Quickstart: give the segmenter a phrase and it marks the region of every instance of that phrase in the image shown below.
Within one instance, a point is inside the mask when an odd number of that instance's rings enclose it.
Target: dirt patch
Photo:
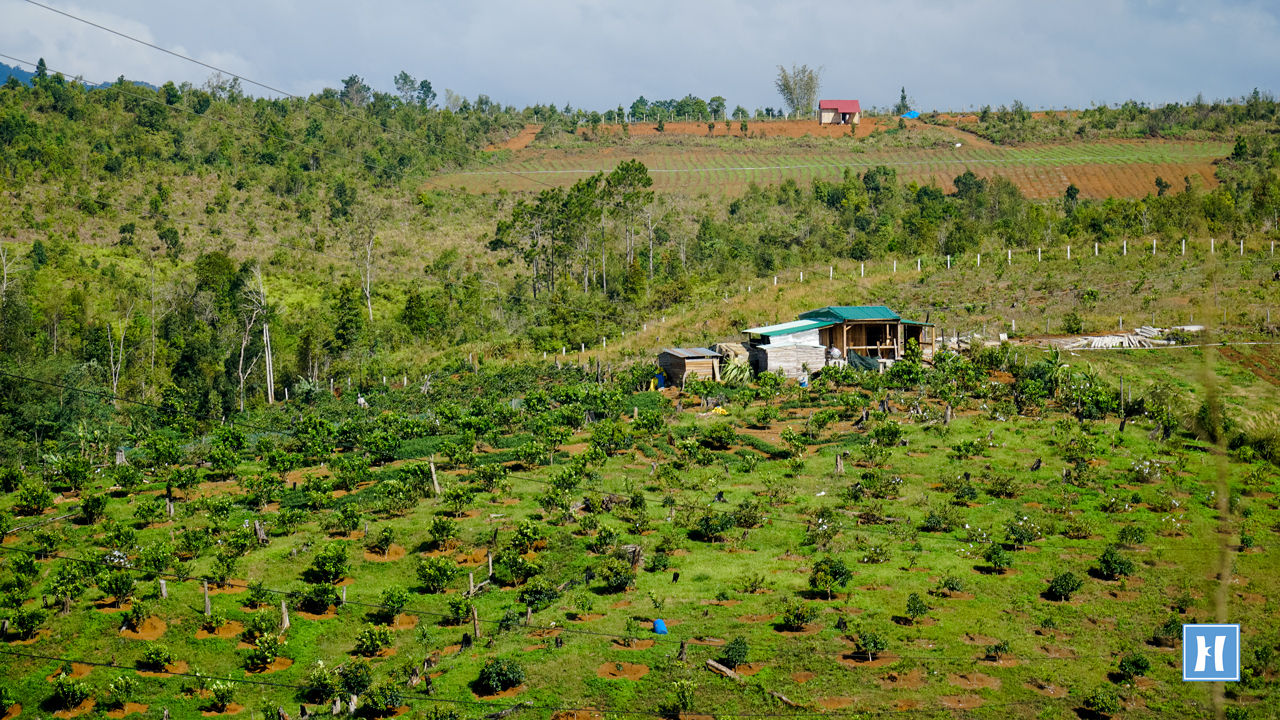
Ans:
[[[740,616],[737,618],[740,622],[751,623],[760,623],[769,622],[778,616],[775,614],[767,614],[763,615],[748,615]]]
[[[337,615],[335,606],[330,605],[325,613],[319,614],[298,610],[293,612],[297,615],[302,618],[310,620],[325,620],[336,619]]]
[[[246,671],[245,676],[257,674],[268,674],[285,670],[293,665],[293,660],[281,657],[277,657],[271,664],[260,670]]]
[[[961,642],[971,645],[982,646],[993,645],[999,642],[997,639],[988,636],[968,633],[960,638]]]
[[[93,710],[96,702],[94,698],[88,698],[74,708],[58,711],[54,713],[54,717],[61,718],[73,718],[88,714]]]
[[[585,709],[570,711],[561,711],[556,713],[551,716],[551,720],[604,720],[604,715],[592,708],[583,708]]]
[[[1035,680],[1023,684],[1025,687],[1034,691],[1044,696],[1058,698],[1067,696],[1069,692],[1068,688],[1064,686],[1051,684]]]
[[[145,704],[126,702],[123,707],[114,709],[106,712],[106,716],[114,718],[122,718],[128,715],[135,714],[144,714],[148,710],[149,706]]]
[[[152,641],[161,637],[167,629],[166,623],[160,619],[155,617],[151,617],[146,619],[138,630],[134,630],[127,627],[120,631],[121,636],[132,639]]]
[[[120,606],[116,606],[115,599],[111,597],[107,597],[94,603],[95,609],[99,612],[106,614],[112,614],[126,612],[132,608],[132,602],[127,602]]]
[[[887,689],[909,689],[913,690],[923,687],[924,683],[923,670],[920,668],[916,668],[907,673],[903,673],[891,672],[880,678],[881,686]]]
[[[418,624],[419,620],[418,615],[398,614],[390,625],[393,630],[407,630],[415,628]]]
[[[962,674],[950,674],[948,677],[950,684],[965,690],[977,690],[985,688],[998,691],[1001,687],[1001,680],[981,673],[964,673]]]
[[[741,603],[743,601],[737,600],[704,600],[700,601],[700,605],[711,605],[723,607],[732,607]]]
[[[248,591],[248,581],[242,580],[229,579],[226,584],[220,586],[210,585],[209,590],[209,595],[234,594],[242,593]]]
[[[815,703],[820,707],[827,710],[838,710],[852,706],[858,700],[854,697],[841,696],[837,697],[825,697],[816,699]]]
[[[398,545],[392,544],[385,555],[368,551],[364,552],[364,560],[372,562],[389,562],[401,559],[406,555],[406,549]]]
[[[541,639],[554,638],[561,634],[562,630],[561,628],[541,628],[530,633],[530,637]]]
[[[966,695],[950,696],[943,696],[939,698],[940,703],[945,707],[949,709],[971,709],[979,707],[983,705],[983,699],[977,695],[967,694]]]
[[[645,665],[622,662],[605,662],[598,667],[596,673],[599,678],[610,679],[638,680],[644,677],[649,671],[649,667]]]
[[[1072,658],[1076,657],[1073,649],[1049,645],[1045,645],[1038,648],[1040,652],[1051,658]]]
[[[88,675],[92,670],[94,666],[80,663],[72,663],[71,672],[67,676],[73,680],[82,678]],[[51,683],[56,680],[61,673],[61,670],[52,674],[45,679]]]
[[[631,606],[631,601],[627,600],[623,600],[615,603],[610,606],[611,609],[621,609],[626,608]]]
[[[803,684],[815,678],[817,674],[807,671],[795,672],[790,676],[793,681],[799,684]]]
[[[605,614],[591,614],[581,615],[575,614],[569,621],[579,623],[586,622],[590,622],[604,618]]]
[[[727,644],[726,640],[719,638],[707,637],[705,638],[691,638],[688,642],[695,645],[708,646],[715,646],[713,647],[723,646]]]
[[[165,666],[165,671],[159,672],[144,671],[140,670],[136,672],[140,676],[158,678],[168,677],[172,674],[183,674],[187,672],[189,664],[185,661],[179,661]]]
[[[243,630],[243,624],[238,621],[230,621],[219,627],[212,634],[203,628],[199,629],[195,634],[195,638],[199,640],[212,638],[225,639],[232,639],[239,635]]]
[[[1017,667],[1020,663],[1016,658],[1009,656],[1003,656],[997,659],[986,656],[976,656],[974,660],[982,664],[994,667]]]
[[[473,697],[477,700],[490,699],[499,699],[513,697],[523,692],[528,689],[528,685],[521,685],[516,687],[493,694],[489,695],[480,695],[473,693]]]
[[[20,716],[23,709],[22,705],[16,703],[7,709],[8,710],[0,720],[11,720]]]
[[[851,654],[840,655],[838,660],[841,664],[851,668],[859,669],[862,668],[877,668],[890,666],[899,660],[898,656],[886,655],[882,655],[874,659],[866,659],[865,654]]]
[[[611,645],[614,649],[629,650],[640,650],[652,648],[655,644],[655,640],[637,640],[629,645],[619,640],[614,640]]]
[[[212,717],[228,715],[236,715],[243,711],[245,707],[235,703],[231,703],[227,705],[226,709],[220,712],[212,710],[206,711],[202,711],[201,715],[205,717]]]
[[[822,630],[823,626],[815,624],[806,624],[799,630],[786,630],[778,629],[774,631],[783,636],[792,637],[814,635]]]
[[[756,663],[752,663],[740,665],[733,669],[740,675],[747,676],[755,675],[766,667],[766,663],[760,662]]]
[[[486,150],[492,151],[500,148],[510,150],[520,150],[526,148],[536,137],[541,130],[543,125],[526,125],[517,135],[502,143],[489,146]]]
[[[523,647],[522,650],[524,652],[531,652],[539,650],[543,650],[547,648],[547,645],[543,644],[537,644]]]

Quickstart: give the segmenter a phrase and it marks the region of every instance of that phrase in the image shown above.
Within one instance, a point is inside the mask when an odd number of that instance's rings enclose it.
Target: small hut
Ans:
[[[824,125],[829,124],[841,125],[860,124],[860,104],[858,100],[821,100],[819,104],[819,122]]]
[[[721,354],[709,348],[666,348],[658,355],[658,363],[671,385],[682,385],[687,374],[696,374],[699,379],[720,381],[720,369],[719,362]]]
[[[826,363],[826,349],[820,342],[819,330],[828,325],[821,321],[798,320],[776,325],[748,328],[743,332],[759,337],[747,346],[750,355],[752,368],[757,373],[782,371],[787,378],[798,378],[806,373],[806,365],[809,373],[819,371]]]

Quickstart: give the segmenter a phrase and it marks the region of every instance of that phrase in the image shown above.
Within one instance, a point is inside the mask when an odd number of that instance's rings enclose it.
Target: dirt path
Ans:
[[[503,149],[514,150],[520,150],[526,148],[533,140],[542,129],[543,125],[526,125],[516,136],[505,142],[494,146],[490,146],[487,150]]]

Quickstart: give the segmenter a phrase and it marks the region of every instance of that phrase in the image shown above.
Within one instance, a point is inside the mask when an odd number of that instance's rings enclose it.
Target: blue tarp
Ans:
[[[653,629],[655,634],[659,634],[664,635],[668,633],[665,623],[662,619],[655,619],[653,622]]]
[[[917,111],[912,110],[907,112],[899,117],[910,119],[918,119],[921,114]]]

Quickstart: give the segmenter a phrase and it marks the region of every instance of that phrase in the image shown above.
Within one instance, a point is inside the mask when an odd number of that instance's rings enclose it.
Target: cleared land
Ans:
[[[733,137],[722,137],[723,125],[715,131],[718,140],[708,139],[705,127],[667,125],[667,144],[656,144],[651,137],[639,137],[627,145],[585,143],[567,148],[528,148],[528,129],[504,146],[515,153],[511,160],[488,168],[444,176],[435,182],[477,190],[535,191],[550,186],[568,185],[591,173],[611,170],[619,161],[636,158],[648,167],[659,192],[691,194],[737,194],[750,183],[777,184],[791,177],[804,186],[815,179],[838,179],[846,167],[860,173],[881,164],[895,169],[903,179],[935,183],[951,192],[951,179],[969,169],[983,178],[1001,174],[1016,183],[1028,197],[1039,199],[1058,196],[1072,183],[1087,197],[1101,199],[1113,196],[1141,197],[1154,190],[1157,175],[1178,185],[1184,177],[1199,176],[1205,188],[1217,187],[1213,162],[1230,154],[1231,144],[1219,142],[1114,141],[1041,146],[998,147],[956,128],[914,125],[912,130],[961,143],[961,147],[872,149],[835,139],[849,129],[808,123],[760,123],[749,130],[751,137],[743,138],[735,127]],[[794,140],[761,140],[759,136],[795,138],[802,128],[814,137]],[[632,129],[632,136],[657,136],[648,125]],[[859,138],[875,126],[873,119],[859,127]]]

